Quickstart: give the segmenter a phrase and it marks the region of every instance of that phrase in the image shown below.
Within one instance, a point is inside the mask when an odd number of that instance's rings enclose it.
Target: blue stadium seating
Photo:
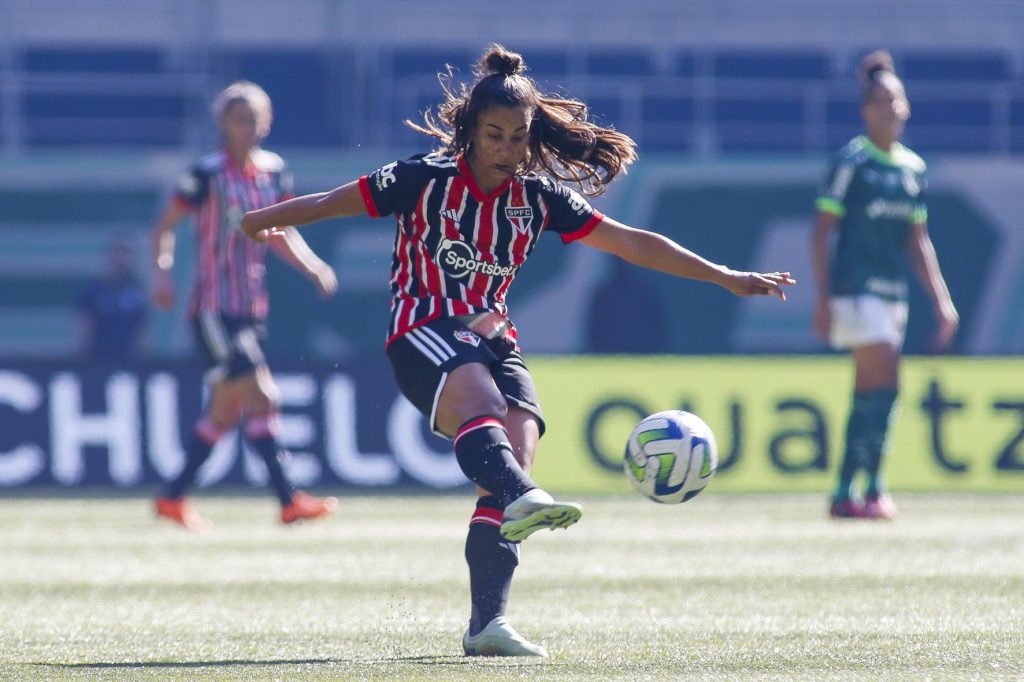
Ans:
[[[906,81],[942,81],[959,80],[981,82],[991,82],[1006,81],[1012,79],[1012,69],[1008,56],[1002,53],[980,53],[976,52],[956,54],[944,51],[940,53],[926,52],[905,52],[901,59],[897,59],[897,70]]]
[[[267,145],[310,145],[339,143],[342,138],[341,120],[333,117],[327,96],[328,88],[343,88],[344,83],[329,83],[327,64],[321,51],[271,51],[261,49],[226,51],[217,56],[223,84],[242,78],[256,82],[267,91],[273,102],[275,114],[273,129]]]
[[[446,64],[450,65],[459,73],[468,77],[481,54],[465,50],[452,49],[448,50],[439,50],[435,47],[421,47],[419,48],[404,48],[396,49],[392,56],[392,72],[395,78],[400,78],[406,76],[431,76],[443,71]]]
[[[770,51],[724,50],[712,55],[712,70],[714,75],[719,78],[752,79],[821,80],[830,77],[830,59],[825,53],[800,51]]]
[[[652,54],[648,51],[642,50],[606,50],[608,51],[592,52],[587,55],[585,62],[587,72],[592,75],[598,75],[604,77],[629,76],[645,76],[657,74]]]
[[[265,87],[275,103],[275,124],[268,146],[353,145],[367,136],[386,145],[405,144],[415,139],[400,123],[439,99],[433,78],[448,62],[458,69],[457,80],[468,79],[479,51],[462,48],[403,46],[383,53],[368,69],[348,48],[224,49],[211,55],[209,79],[216,87],[238,78],[250,78]],[[14,61],[28,80],[20,93],[19,112],[28,145],[105,144],[144,146],[180,146],[187,121],[207,110],[206,93],[187,89],[185,76],[163,50],[131,47],[73,48],[34,45],[21,51]],[[812,114],[824,122],[824,142],[832,149],[862,129],[854,66],[860,54],[850,54],[843,68],[833,69],[835,54],[830,51],[721,48],[706,54],[711,78],[710,131],[722,150],[755,151],[820,144],[823,138],[806,139],[804,97],[822,95],[804,87],[824,88],[824,106]],[[649,48],[586,48],[577,55],[559,47],[525,50],[530,72],[545,90],[578,97],[586,93],[594,114],[609,122],[622,124],[628,99],[637,96],[636,83],[646,91],[639,103],[639,120],[629,120],[630,132],[645,144],[671,150],[690,145],[696,107],[692,81],[704,56],[688,49],[662,55]],[[998,52],[942,53],[922,51],[895,52],[896,62],[908,85],[915,113],[907,133],[930,151],[986,151],[994,144],[994,95],[1014,86],[1015,71],[1009,55]],[[1010,138],[1013,151],[1019,151],[1024,122],[1020,95],[1011,106]],[[937,84],[951,80],[972,84],[972,91],[938,89]],[[738,81],[761,81],[752,91],[737,91]]]
[[[21,64],[26,71],[34,73],[96,73],[119,74],[150,74],[159,73],[164,65],[162,55],[158,50],[125,47],[121,48],[54,48],[41,46],[25,49],[21,56]]]

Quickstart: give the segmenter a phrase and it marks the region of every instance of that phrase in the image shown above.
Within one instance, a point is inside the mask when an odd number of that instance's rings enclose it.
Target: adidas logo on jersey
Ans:
[[[458,212],[454,209],[447,209],[440,212],[440,215],[445,219],[453,222],[457,224],[459,223],[459,219]]]

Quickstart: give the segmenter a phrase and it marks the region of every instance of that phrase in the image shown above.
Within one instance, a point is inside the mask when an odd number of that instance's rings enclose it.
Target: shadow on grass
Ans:
[[[372,659],[323,658],[263,660],[235,659],[199,661],[140,661],[108,662],[54,663],[33,663],[34,666],[64,669],[127,669],[224,667],[353,664],[368,666],[384,664],[396,664],[443,665],[454,666],[486,664],[495,667],[514,666],[539,663],[546,659],[530,658],[470,657],[459,655],[421,655],[419,656],[397,656]],[[545,667],[564,665],[545,662]]]
[[[350,659],[317,658],[319,659],[300,659],[256,660],[238,659],[199,661],[181,661],[177,662],[169,661],[104,662],[62,663],[34,663],[35,666],[68,669],[124,669],[147,668],[188,668],[246,666],[305,665],[342,663],[356,662]]]

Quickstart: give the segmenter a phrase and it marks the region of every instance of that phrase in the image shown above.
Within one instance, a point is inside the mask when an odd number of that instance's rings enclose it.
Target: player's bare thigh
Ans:
[[[278,390],[269,369],[266,365],[260,365],[253,371],[235,378],[216,381],[212,387],[211,396],[208,413],[216,423],[226,428],[236,425],[244,413],[263,414],[274,410],[277,404]]]
[[[851,351],[855,364],[855,390],[862,391],[897,388],[899,381],[900,350],[890,343],[878,343],[855,347]]]
[[[448,375],[437,404],[435,422],[439,431],[450,437],[454,436],[462,425],[474,417],[488,416],[500,419],[504,424],[508,410],[505,399],[499,391],[486,365],[478,362],[472,362],[457,367]]]

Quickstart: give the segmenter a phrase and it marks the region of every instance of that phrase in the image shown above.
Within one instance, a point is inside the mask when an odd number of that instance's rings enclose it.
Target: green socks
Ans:
[[[885,491],[884,479],[881,473],[881,463],[889,444],[888,434],[890,425],[895,415],[894,407],[897,395],[896,389],[879,389],[874,391],[855,392],[847,424],[844,454],[840,469],[838,484],[834,496],[836,500],[847,500],[853,497],[853,483],[858,470],[862,468],[867,472],[867,496],[873,496]]]

